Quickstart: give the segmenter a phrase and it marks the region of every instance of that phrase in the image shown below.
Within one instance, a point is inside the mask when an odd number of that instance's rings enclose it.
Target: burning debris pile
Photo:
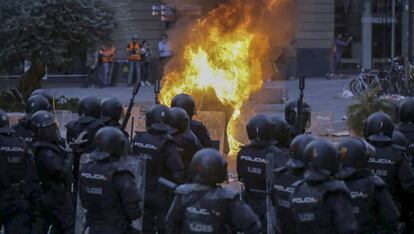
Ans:
[[[236,153],[241,143],[234,137],[236,132],[243,128],[236,126],[237,120],[241,115],[243,106],[252,94],[261,88],[265,79],[270,77],[271,60],[279,54],[281,49],[289,44],[293,36],[295,21],[295,6],[292,0],[229,0],[209,12],[204,16],[189,23],[187,19],[183,19],[169,32],[173,47],[176,54],[167,66],[163,81],[163,86],[160,96],[162,103],[169,104],[176,94],[185,93],[192,95],[201,109],[205,109],[210,100],[216,100],[222,105],[231,109],[227,129],[227,136],[231,155]]]

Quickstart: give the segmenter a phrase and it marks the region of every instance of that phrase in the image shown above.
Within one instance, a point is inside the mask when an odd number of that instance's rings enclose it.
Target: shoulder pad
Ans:
[[[235,191],[231,189],[227,188],[218,187],[217,190],[218,190],[217,192],[220,197],[226,199],[232,200],[236,199],[239,194]]]
[[[292,187],[296,187],[299,186],[305,182],[305,180],[303,179],[301,180],[299,180],[293,183],[292,186]]]
[[[275,173],[282,173],[286,171],[287,169],[287,167],[286,166],[282,166],[282,167],[277,168],[272,171]]]
[[[192,192],[203,191],[211,189],[211,187],[206,185],[196,184],[184,184],[179,186],[178,186],[175,191],[176,194],[182,195],[186,195],[192,193]]]
[[[275,146],[272,145],[268,146],[268,148],[270,152],[268,153],[279,154],[283,152],[278,148]]]
[[[349,192],[347,187],[343,180],[330,180],[325,182],[325,186],[328,192],[343,192],[347,193]]]
[[[379,177],[375,175],[371,175],[373,176],[369,176],[370,180],[374,183],[376,187],[385,187],[386,185],[384,181]]]
[[[204,126],[202,122],[195,120],[191,120],[191,124],[198,127]]]

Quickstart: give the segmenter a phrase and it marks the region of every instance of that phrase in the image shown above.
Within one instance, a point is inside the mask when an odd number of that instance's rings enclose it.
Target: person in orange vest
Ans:
[[[100,54],[101,59],[103,67],[103,78],[102,82],[104,87],[107,86],[111,85],[111,81],[112,67],[116,51],[115,47],[109,44],[105,44],[103,48],[101,49]]]
[[[131,42],[129,43],[127,47],[128,57],[128,86],[130,86],[134,84],[134,80],[133,76],[135,71],[136,82],[141,82],[141,59],[142,61],[141,52],[141,47],[138,40],[138,36],[134,35],[132,38]]]

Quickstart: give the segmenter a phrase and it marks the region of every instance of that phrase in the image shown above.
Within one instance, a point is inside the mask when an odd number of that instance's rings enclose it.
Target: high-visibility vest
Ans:
[[[116,49],[114,47],[110,47],[108,48],[104,48],[101,50],[102,58],[102,62],[106,63],[109,62],[113,62]]]
[[[140,51],[141,52],[139,43],[135,43],[131,42],[130,43],[127,48],[128,54],[128,60],[131,61],[140,61],[142,59]]]

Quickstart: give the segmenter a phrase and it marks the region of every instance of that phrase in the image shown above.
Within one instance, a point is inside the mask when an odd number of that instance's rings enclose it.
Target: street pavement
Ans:
[[[313,112],[332,112],[334,124],[339,124],[343,123],[343,119],[346,114],[346,108],[355,100],[341,98],[341,94],[344,88],[348,86],[350,79],[342,79],[328,80],[324,78],[308,78],[306,81],[306,85],[304,93],[305,101],[311,105]],[[50,88],[51,94],[57,98],[61,96],[70,97],[76,97],[81,98],[90,95],[100,98],[111,97],[117,97],[123,104],[127,105],[131,97],[132,87],[116,86],[117,87],[99,88],[86,88],[68,87]],[[286,80],[282,81],[276,81],[266,82],[263,88],[268,89],[273,89],[277,90],[286,89],[289,100],[295,100],[299,97],[298,80]],[[257,113],[262,113],[270,115],[278,115],[283,116],[284,104],[266,104],[254,103],[253,105]],[[153,86],[143,86],[136,97],[136,103],[149,103],[154,102]]]

